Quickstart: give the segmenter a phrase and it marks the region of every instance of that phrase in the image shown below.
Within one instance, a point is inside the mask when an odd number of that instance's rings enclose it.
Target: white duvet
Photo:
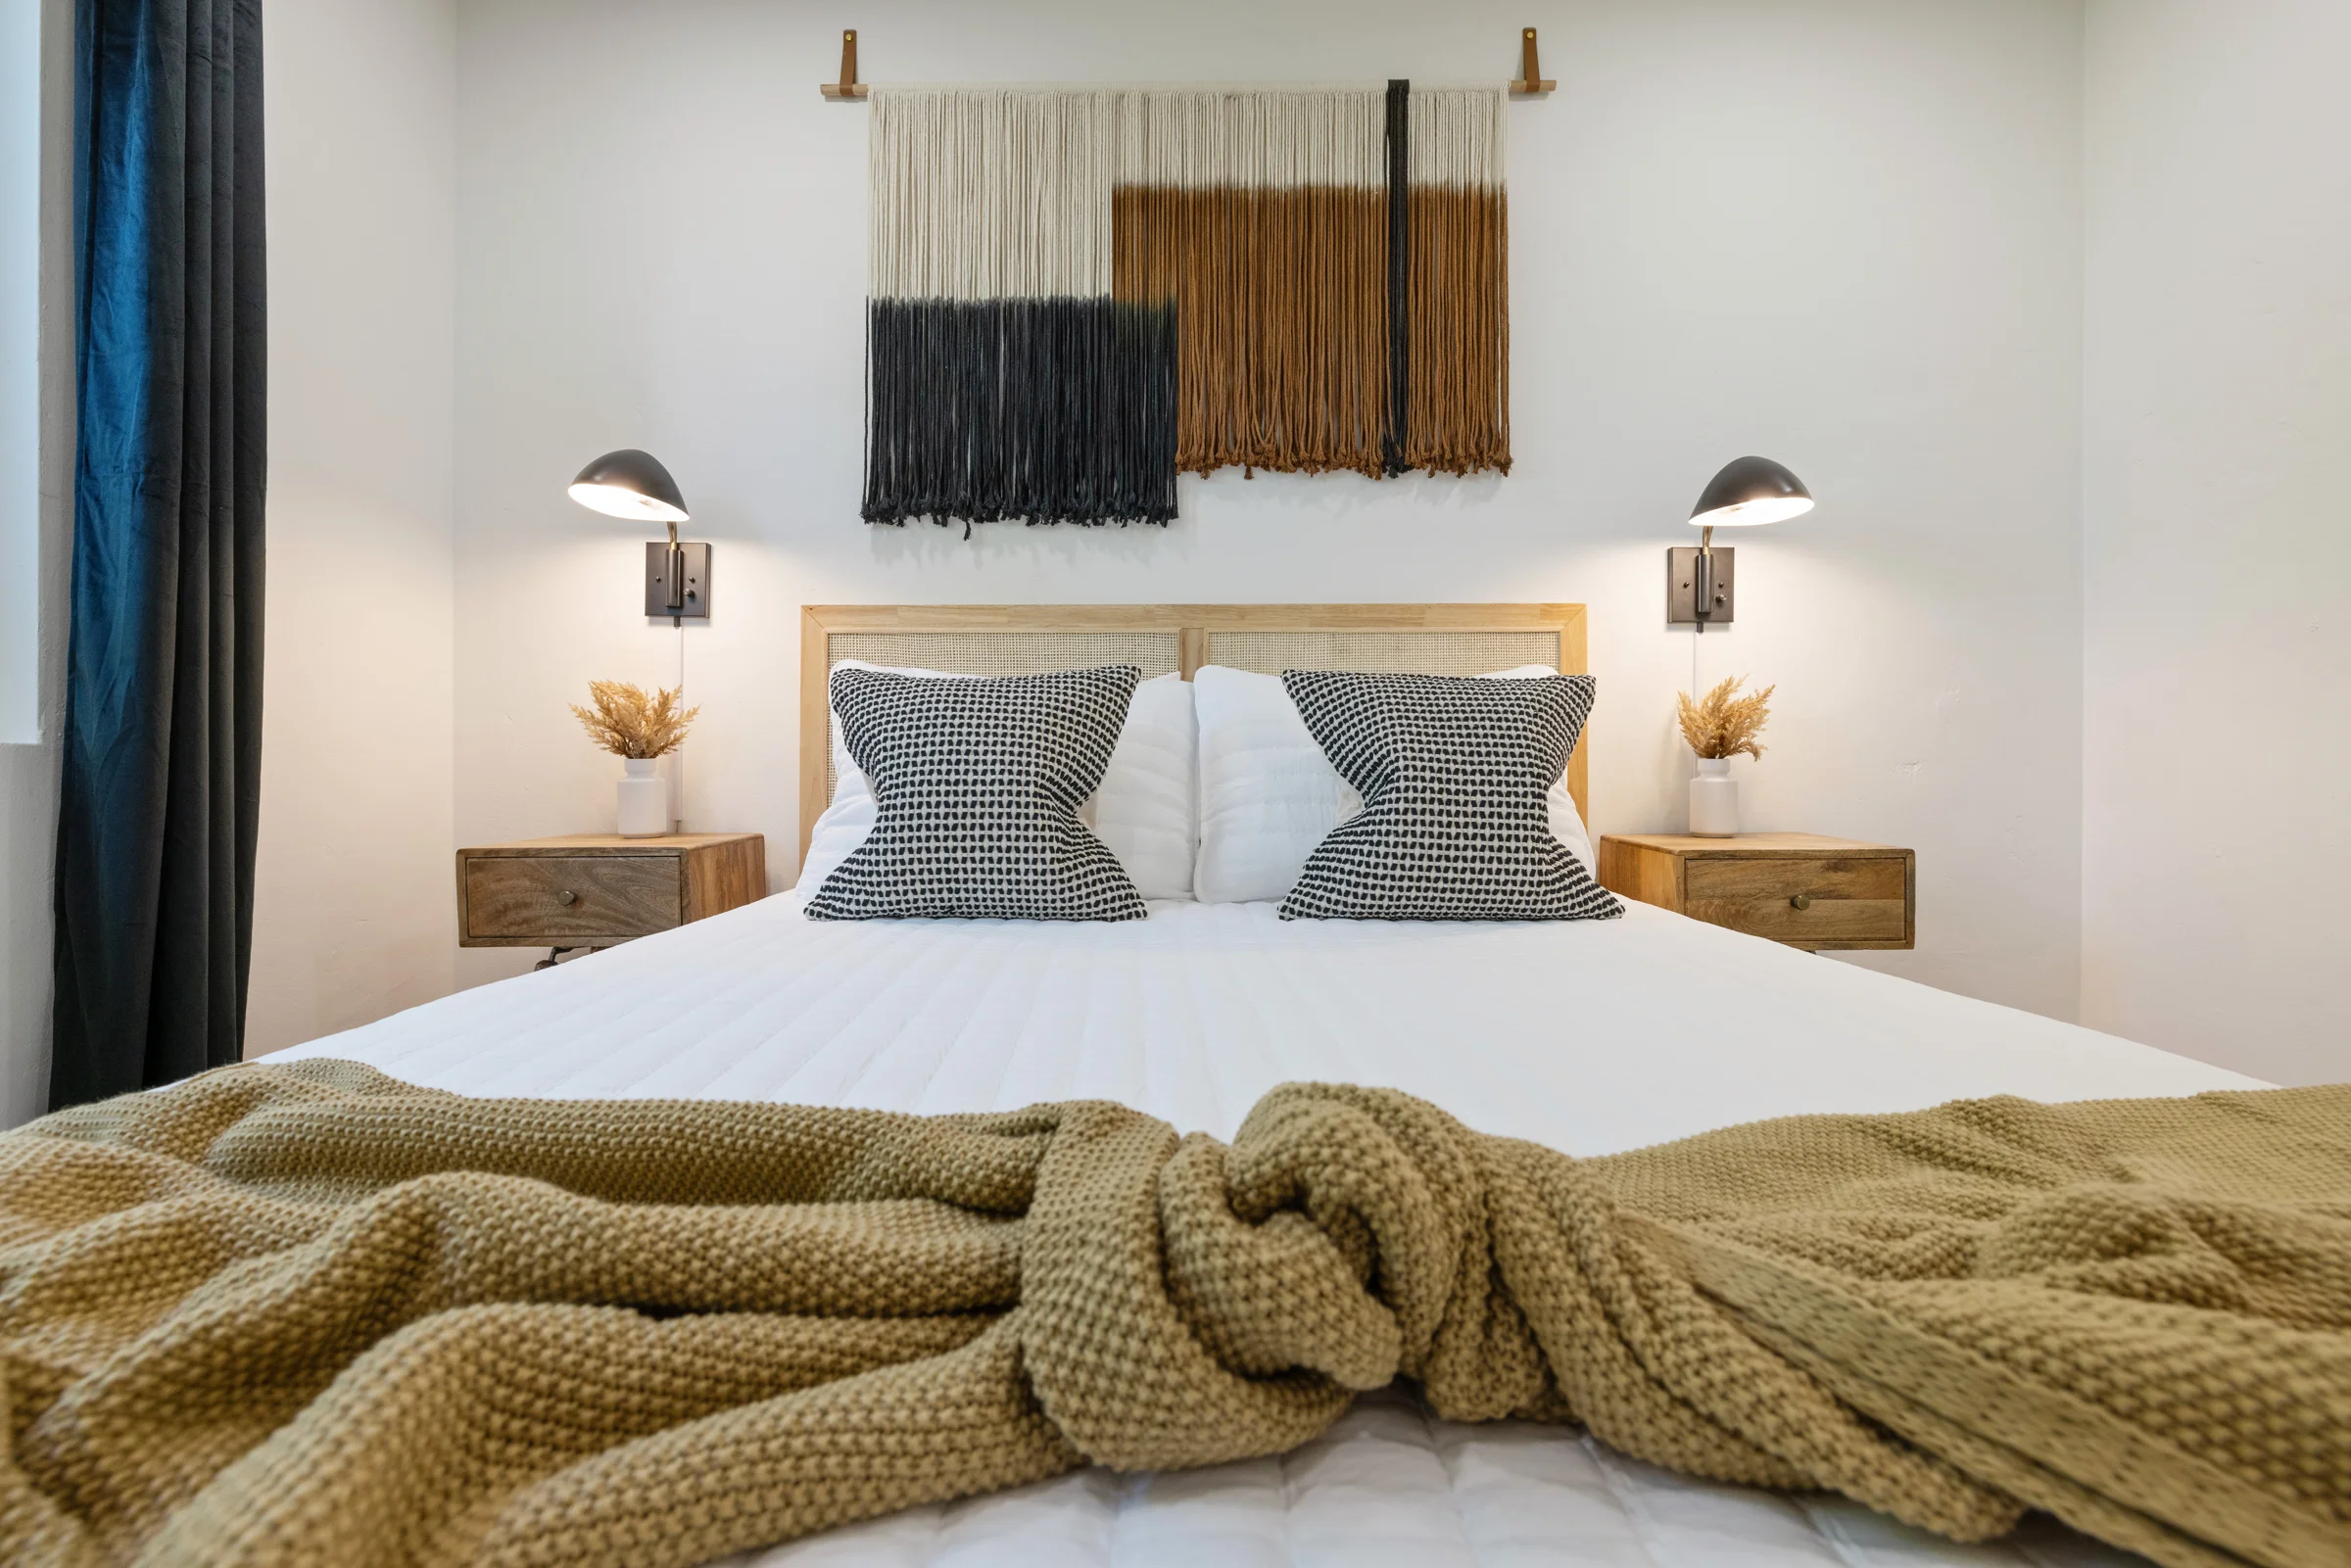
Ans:
[[[789,894],[549,970],[456,995],[278,1055],[352,1057],[408,1080],[477,1095],[739,1098],[930,1112],[1006,1110],[1048,1099],[1108,1098],[1226,1138],[1265,1089],[1297,1078],[1394,1085],[1432,1100],[1474,1127],[1587,1155],[1632,1148],[1739,1120],[1808,1112],[1880,1112],[2002,1092],[2045,1100],[2257,1087],[2257,1080],[2091,1031],[1934,990],[1633,904],[1622,921],[1504,926],[1277,921],[1271,905],[1153,902],[1147,922],[1067,925],[989,922],[817,923]],[[1183,1475],[1122,1477],[1090,1471],[1018,1493],[918,1510],[768,1552],[761,1563],[866,1562],[984,1568],[1177,1564],[1641,1564],[2080,1562],[2107,1553],[2053,1529],[1971,1552],[1945,1546],[1850,1506],[1691,1484],[1637,1465],[1570,1433],[1522,1426],[1452,1427],[1393,1396],[1367,1402],[1322,1440],[1290,1456]]]

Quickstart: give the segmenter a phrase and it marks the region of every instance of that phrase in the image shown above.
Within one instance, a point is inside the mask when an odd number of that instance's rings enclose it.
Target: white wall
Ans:
[[[1749,451],[1787,460],[1823,498],[1812,518],[1740,540],[1740,623],[1697,647],[1703,683],[1739,671],[1781,686],[1765,761],[1744,770],[1751,824],[1891,839],[1920,851],[1919,950],[1852,960],[2064,1017],[2077,1006],[2080,828],[2080,12],[2073,0],[1590,0],[1577,4],[1120,3],[898,0],[844,15],[768,0],[466,0],[459,18],[456,834],[468,841],[608,826],[613,771],[564,712],[593,677],[674,680],[679,637],[639,614],[640,532],[570,504],[562,486],[587,457],[632,444],[666,459],[715,550],[712,624],[687,631],[693,695],[707,707],[689,753],[689,826],[765,831],[778,881],[793,871],[796,617],[801,602],[1568,599],[1590,603],[1602,700],[1591,737],[1597,830],[1679,829],[1687,765],[1669,723],[1673,691],[1691,682],[1693,639],[1662,627],[1662,554],[1715,465]],[[859,26],[867,76],[891,79],[1503,78],[1515,65],[1519,25],[1538,24],[1557,96],[1510,109],[1515,472],[1471,482],[1226,475],[1183,482],[1181,521],[1162,531],[870,529],[859,521],[865,109],[820,100],[845,20]],[[463,953],[461,982],[513,972],[530,953]]]
[[[46,628],[40,615],[41,548],[39,487],[41,179],[43,144],[42,0],[0,0],[0,746],[41,743],[41,645]]]
[[[11,584],[10,613],[22,615],[28,602],[34,614],[35,739],[0,743],[0,1128],[16,1125],[46,1109],[53,967],[52,896],[58,776],[61,753],[74,436],[71,81],[72,0],[4,0],[12,8],[36,7],[40,16],[41,119],[37,203],[39,235],[37,346],[10,341],[10,353],[34,352],[38,370],[37,453],[31,594]],[[0,180],[10,201],[29,195],[13,181]],[[7,501],[12,510],[27,499],[21,492]],[[12,572],[24,565],[20,555],[9,562]],[[12,484],[35,476],[17,473]]]
[[[2340,716],[2350,671],[2340,626],[2351,570],[2351,505],[2342,489],[2351,439],[2351,112],[2339,72],[2351,50],[2351,9],[2337,0],[2091,0],[2087,25],[2084,1009],[2087,1022],[2279,1081],[2310,1082],[2351,1077],[2343,984],[2351,874],[2351,733]]]
[[[446,992],[452,983],[453,397],[454,393],[455,0],[270,0],[265,15],[270,340],[270,487],[263,790],[247,1048],[249,1056],[359,1023]]]

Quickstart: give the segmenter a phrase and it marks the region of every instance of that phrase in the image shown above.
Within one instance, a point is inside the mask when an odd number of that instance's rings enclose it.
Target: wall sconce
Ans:
[[[1711,535],[1716,526],[1753,526],[1789,519],[1809,511],[1815,504],[1806,487],[1784,465],[1756,456],[1742,456],[1723,466],[1702,493],[1689,521],[1703,530],[1701,546],[1668,549],[1668,625],[1693,624],[1698,635],[1709,624],[1726,625],[1733,621],[1735,549],[1712,547]]]
[[[667,615],[680,627],[684,618],[708,618],[710,547],[707,544],[680,544],[676,524],[691,519],[678,487],[664,465],[643,450],[627,449],[605,453],[587,465],[569,485],[569,496],[584,506],[608,515],[667,523],[667,543],[647,543],[646,614],[649,617]]]

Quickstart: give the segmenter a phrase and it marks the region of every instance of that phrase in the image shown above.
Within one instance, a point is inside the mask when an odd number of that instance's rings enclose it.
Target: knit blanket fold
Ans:
[[[1476,1132],[1398,1091],[1293,1083],[1266,1096],[1228,1146],[1101,1102],[947,1117],[715,1102],[478,1100],[403,1084],[356,1063],[316,1061],[216,1070],[168,1089],[52,1115],[0,1140],[0,1559],[19,1564],[692,1564],[917,1503],[1002,1489],[1093,1462],[1126,1469],[1189,1467],[1283,1451],[1320,1433],[1358,1393],[1409,1378],[1444,1418],[1575,1421],[1639,1459],[1729,1483],[1834,1491],[1958,1542],[1998,1537],[2032,1507],[2177,1568],[2351,1565],[2351,1085],[2047,1106],[2003,1097],[1895,1116],[1789,1117],[1592,1161]]]

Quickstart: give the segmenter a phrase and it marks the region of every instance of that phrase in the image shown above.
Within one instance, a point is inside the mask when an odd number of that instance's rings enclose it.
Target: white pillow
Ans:
[[[1276,677],[1207,665],[1194,674],[1199,767],[1198,811],[1199,836],[1192,894],[1202,902],[1278,901],[1287,895],[1321,837],[1362,809],[1361,797],[1329,764]],[[1590,872],[1594,859],[1585,828],[1562,777],[1548,791],[1552,832]],[[1559,674],[1548,666],[1532,665],[1490,674],[1489,679],[1520,679]]]
[[[863,842],[875,826],[879,806],[869,788],[842,795],[839,794],[816,823],[795,887],[812,895],[837,867]]]
[[[1080,808],[1079,816],[1117,857],[1144,898],[1190,899],[1196,839],[1195,807],[1196,773],[1193,699],[1190,686],[1174,673],[1139,683],[1099,787]],[[871,832],[877,809],[869,781],[848,755],[837,714],[831,724],[835,787],[831,803],[816,825],[797,885],[813,890]],[[971,678],[960,672],[883,666],[844,658],[834,664],[925,678]]]
[[[1193,683],[1197,723],[1199,846],[1193,881],[1195,898],[1210,903],[1276,901],[1287,895],[1313,849],[1337,825],[1361,810],[1361,799],[1328,763],[1276,677],[1207,664],[1196,671]]]
[[[1192,899],[1197,833],[1196,807],[1197,777],[1195,706],[1192,687],[1173,673],[1138,683],[1125,723],[1098,788],[1078,814],[1121,862],[1144,899]]]

